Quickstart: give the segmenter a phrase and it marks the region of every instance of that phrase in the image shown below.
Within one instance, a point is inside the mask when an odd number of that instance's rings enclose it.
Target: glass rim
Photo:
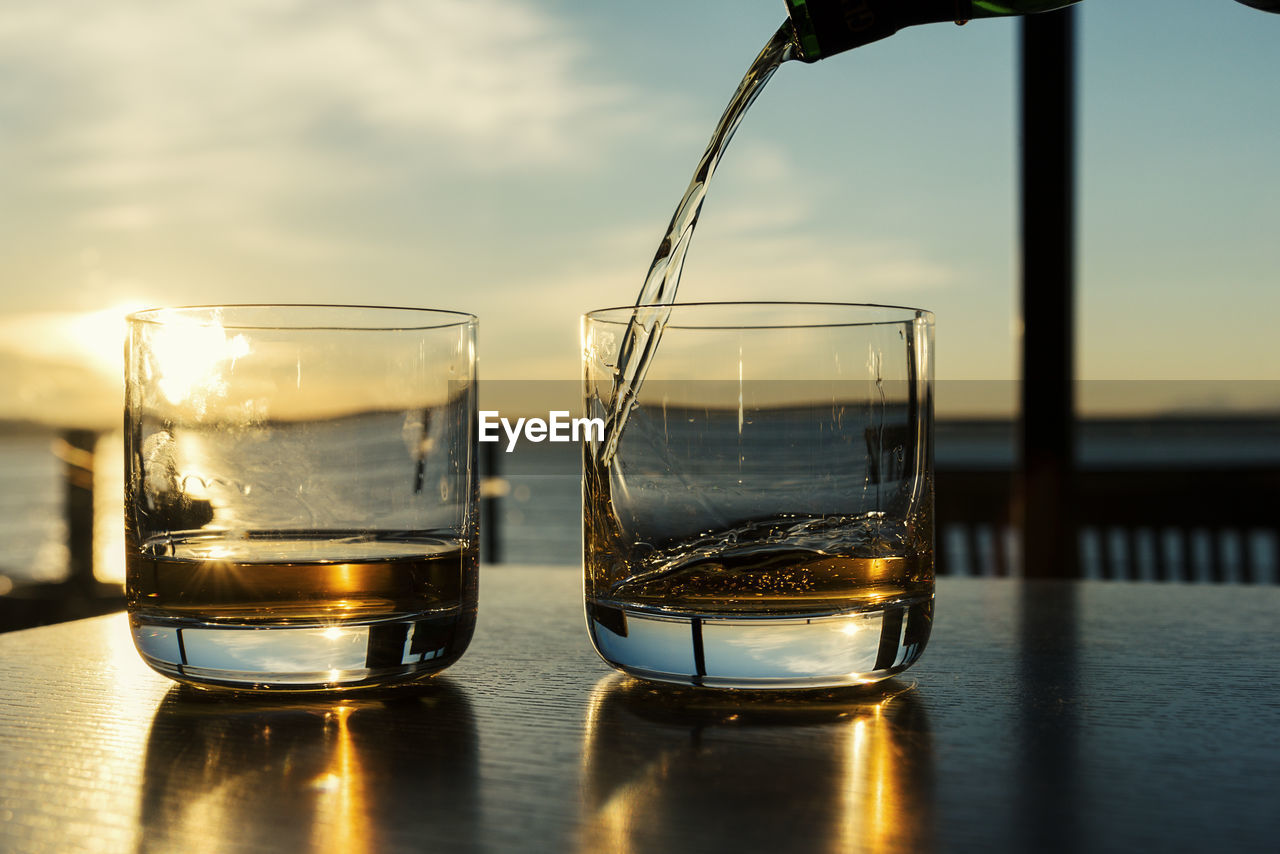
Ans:
[[[242,309],[285,310],[299,309],[324,311],[335,310],[357,310],[389,316],[393,314],[415,315],[420,317],[435,316],[440,318],[437,322],[415,323],[378,323],[365,325],[348,323],[296,325],[285,322],[253,323],[217,321],[223,329],[254,330],[323,331],[412,331],[477,325],[478,317],[471,313],[448,309],[357,304],[295,303],[234,303],[154,307],[131,312],[124,317],[129,324],[165,325],[180,317],[190,317],[211,321],[216,311]]]
[[[828,322],[780,320],[766,323],[729,323],[713,325],[702,325],[691,322],[667,322],[662,325],[670,329],[788,329],[895,325],[920,319],[933,323],[933,312],[915,307],[873,303],[849,303],[833,301],[748,300],[744,301],[704,301],[664,303],[648,303],[595,309],[582,314],[583,321],[626,325],[637,310],[650,309],[681,309],[769,307],[803,309],[871,310],[887,312],[901,312],[911,315],[890,319],[835,319]],[[616,318],[608,315],[626,313],[624,318]]]

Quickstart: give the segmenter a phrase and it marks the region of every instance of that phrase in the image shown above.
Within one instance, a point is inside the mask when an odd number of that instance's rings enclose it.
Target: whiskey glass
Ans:
[[[584,444],[584,562],[587,623],[593,644],[605,662],[633,675],[660,681],[728,688],[816,688],[876,682],[906,669],[920,657],[929,636],[934,603],[932,314],[915,308],[826,303],[708,303],[628,307],[589,312],[582,321],[585,412],[605,425]]]
[[[338,691],[408,684],[442,670],[461,656],[474,630],[478,589],[478,546],[475,414],[476,317],[459,312],[389,307],[305,305],[231,305],[153,309],[129,315],[126,351],[126,598],[134,642],[144,661],[166,676],[202,687],[284,691]]]

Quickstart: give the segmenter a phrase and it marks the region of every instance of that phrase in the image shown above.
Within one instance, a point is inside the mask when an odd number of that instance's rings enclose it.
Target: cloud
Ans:
[[[111,170],[70,173],[82,179],[127,180],[185,170],[216,150],[251,151],[263,142],[323,142],[325,135],[396,133],[450,143],[463,164],[484,170],[569,162],[580,154],[581,125],[622,94],[612,87],[587,81],[576,71],[584,49],[561,23],[519,0],[434,0],[424,3],[384,0],[356,3],[303,0],[222,0],[216,3],[168,3],[145,0],[104,3],[63,1],[8,9],[0,26],[0,42],[11,70],[42,88],[43,97],[20,104],[28,113],[46,102],[51,114],[43,115],[63,153],[114,164]]]
[[[752,214],[740,209],[738,213],[748,229],[723,236],[711,252],[700,255],[696,236],[679,293],[680,301],[788,300],[916,304],[922,291],[951,287],[961,275],[947,265],[930,258],[922,248],[908,241],[832,241],[831,236],[790,229],[773,234],[756,230],[753,224],[769,211]],[[579,374],[578,317],[584,311],[629,304],[637,295],[657,234],[640,229],[626,228],[604,234],[568,268],[529,279],[523,290],[539,296],[535,305],[513,299],[492,305],[481,322],[481,349],[486,364],[499,366],[497,373],[486,370],[487,378],[571,379]]]
[[[572,27],[527,0],[368,0],[223,0],[196,3],[120,0],[109,3],[55,0],[6,8],[0,15],[0,54],[7,84],[0,98],[0,124],[7,129],[5,179],[11,209],[21,210],[33,239],[48,240],[56,231],[120,241],[132,234],[169,235],[168,243],[189,253],[206,233],[231,249],[313,262],[368,253],[373,216],[395,217],[396,194],[412,182],[436,207],[449,207],[467,184],[535,174],[575,174],[604,160],[609,146],[644,116],[640,93],[590,74],[589,44]],[[435,200],[429,188],[450,181]]]
[[[736,143],[712,183],[688,256],[680,290],[680,300],[829,300],[849,302],[884,301],[902,295],[951,287],[963,277],[953,265],[938,259],[928,245],[905,237],[887,237],[880,234],[849,235],[822,216],[823,178],[797,164],[795,153],[776,143],[745,139]],[[636,294],[662,233],[659,222],[648,228],[626,227],[592,237],[592,245],[601,251],[574,259],[582,269],[537,286],[539,293],[563,293],[566,299],[589,290],[613,295],[613,305]],[[619,261],[636,265],[627,271]]]
[[[778,212],[765,204],[734,209],[719,222],[715,234],[695,235],[679,290],[680,301],[727,300],[831,300],[849,302],[883,301],[896,295],[905,297],[954,286],[963,280],[963,272],[934,257],[928,248],[908,239],[857,239],[823,230],[794,226],[772,229],[768,226]],[[539,302],[551,306],[591,309],[630,303],[637,293],[660,232],[627,228],[603,234],[573,259],[572,266],[541,277],[531,276],[524,289],[539,296]],[[510,310],[520,315],[528,310],[523,304],[512,304]]]
[[[952,287],[964,278],[961,271],[933,257],[927,247],[905,238],[851,238],[817,216],[813,204],[818,178],[798,166],[789,151],[775,144],[746,139],[738,143],[708,192],[708,202],[692,242],[679,290],[679,301],[790,300],[914,304],[923,292]],[[569,379],[579,374],[578,316],[585,311],[629,304],[636,298],[666,222],[634,223],[600,228],[556,269],[530,272],[520,289],[537,297],[536,304],[506,299],[487,309],[481,324],[481,347],[486,362],[500,367],[487,377]]]

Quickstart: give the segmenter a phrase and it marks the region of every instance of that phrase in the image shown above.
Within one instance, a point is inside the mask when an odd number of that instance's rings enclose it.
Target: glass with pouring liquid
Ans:
[[[587,413],[607,426],[584,445],[584,557],[587,624],[597,652],[611,665],[639,677],[686,684],[742,688],[805,688],[868,683],[902,672],[920,657],[930,633],[933,606],[932,315],[919,309],[820,303],[680,303],[593,311],[583,318],[584,390]],[[659,318],[652,348],[626,346],[636,312],[656,312]],[[626,401],[626,416],[617,418],[618,401]],[[640,370],[624,362],[643,358]]]
[[[347,306],[252,305],[155,309],[130,315],[126,354],[126,595],[134,641],[145,662],[163,674],[197,686],[280,691],[335,691],[396,685],[429,677],[460,658],[475,628],[478,585],[478,537],[475,414],[475,316],[449,311]]]

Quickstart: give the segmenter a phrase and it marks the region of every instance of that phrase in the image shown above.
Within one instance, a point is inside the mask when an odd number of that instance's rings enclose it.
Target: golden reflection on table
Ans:
[[[786,692],[780,695],[657,686],[613,674],[597,682],[589,702],[581,775],[583,822],[578,848],[583,851],[639,852],[661,849],[676,829],[683,829],[689,850],[789,850],[798,845],[808,850],[885,852],[934,848],[933,759],[928,721],[915,684],[894,679],[879,686],[815,693]]]
[[[228,838],[241,850],[281,850],[319,854],[362,854],[390,848],[389,829],[430,841],[432,819],[456,821],[476,799],[476,738],[465,694],[444,679],[437,679],[426,696],[401,699],[282,699],[208,694],[180,686],[171,689],[156,712],[148,739],[137,851],[226,851]],[[465,736],[434,730],[427,723],[441,716],[465,722]],[[473,826],[462,835],[475,837]],[[456,840],[460,828],[451,823]]]
[[[897,851],[1273,851],[1280,832],[1274,793],[1280,790],[1280,661],[1259,652],[1275,646],[1280,587],[942,579],[935,637],[919,667],[879,688],[775,696],[647,684],[612,674],[591,650],[582,627],[581,574],[571,569],[491,568],[474,649],[416,698],[297,700],[243,696],[224,699],[174,685],[148,668],[133,650],[124,614],[0,635],[0,851],[222,852],[506,852]]]

